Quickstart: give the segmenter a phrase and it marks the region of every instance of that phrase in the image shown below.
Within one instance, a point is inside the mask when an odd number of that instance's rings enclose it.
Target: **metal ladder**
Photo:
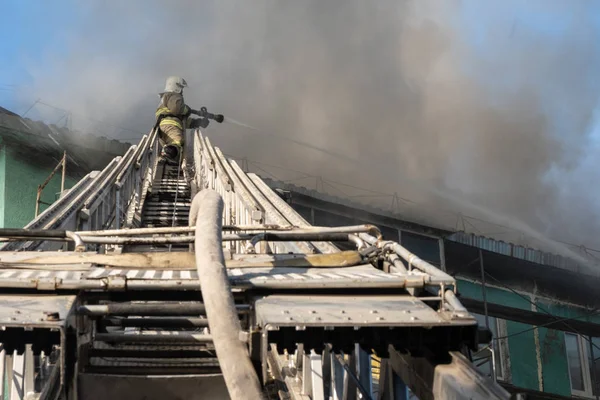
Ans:
[[[177,381],[177,385],[169,385],[171,391],[163,395],[170,398],[183,398],[192,394],[201,385],[209,387],[207,398],[227,398],[227,392],[221,376],[218,362],[208,329],[208,322],[199,292],[188,292],[178,296],[168,292],[143,294],[132,301],[113,294],[99,299],[84,296],[79,312],[81,318],[94,318],[95,331],[88,346],[79,379],[81,394],[85,398],[94,398],[98,386],[112,386],[111,380],[120,385],[123,381],[132,382],[131,390],[138,393],[148,391],[152,397],[161,389],[145,387],[143,376],[163,377],[167,380]],[[191,188],[180,168],[162,161],[157,164],[153,180],[148,189],[141,212],[141,227],[148,228],[180,226],[187,226],[191,202]],[[149,252],[188,251],[188,244],[176,245],[126,245],[123,252]],[[240,312],[244,326],[247,313]]]
[[[95,331],[85,353],[88,357],[80,362],[82,369],[79,375],[80,398],[100,399],[105,393],[99,394],[98,389],[104,386],[123,385],[120,396],[138,398],[143,394],[149,398],[160,398],[156,391],[167,390],[162,398],[184,398],[191,395],[200,386],[206,386],[209,393],[206,398],[224,399],[228,397],[210,335],[206,331],[208,324],[203,305],[199,300],[197,293],[184,294],[172,299],[173,294],[165,294],[160,298],[155,295],[143,296],[133,301],[123,299],[118,296],[96,302],[92,299],[77,310],[81,318],[94,318]],[[148,387],[154,383],[143,378],[149,376],[154,376],[154,382],[169,381],[169,385],[162,388]],[[122,382],[128,382],[130,386],[125,387]]]
[[[142,213],[142,227],[149,227],[188,226],[188,218],[191,202],[191,189],[182,172],[178,175],[178,167],[161,162],[158,166],[149,197],[146,200]]]
[[[155,176],[145,199],[141,214],[141,227],[149,228],[179,226],[189,226],[189,214],[191,203],[191,189],[189,184],[185,177],[181,169],[178,176],[178,167],[164,162],[159,162],[157,166]],[[189,246],[185,244],[174,244],[169,247],[169,245],[133,246],[126,246],[124,251],[129,252],[155,252],[178,251],[187,251]]]

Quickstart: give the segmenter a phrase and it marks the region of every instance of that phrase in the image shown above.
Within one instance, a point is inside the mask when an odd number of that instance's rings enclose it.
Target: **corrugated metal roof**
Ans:
[[[81,133],[52,125],[47,125],[41,122],[23,118],[9,111],[5,112],[0,112],[0,135],[8,143],[19,144],[13,148],[18,152],[37,151],[47,155],[56,153],[58,157],[62,156],[62,152],[66,150],[70,160],[88,172],[101,169],[116,156],[124,154],[131,144],[88,134]]]
[[[263,177],[262,179],[272,187],[303,194],[321,200],[354,208],[387,217],[396,219],[402,222],[415,223],[439,230],[453,232],[445,236],[446,239],[492,252],[541,264],[577,272],[590,273],[592,267],[600,265],[600,260],[594,257],[582,247],[567,246],[562,244],[557,244],[557,248],[565,248],[565,253],[571,252],[577,257],[570,257],[564,254],[557,254],[543,248],[551,241],[541,242],[518,231],[506,232],[499,232],[500,235],[519,240],[500,240],[496,238],[492,238],[473,232],[468,232],[468,225],[465,225],[465,231],[456,229],[448,222],[447,215],[436,214],[419,208],[417,215],[411,214],[409,218],[406,214],[392,212],[381,208],[309,189],[284,182],[276,181]],[[532,246],[539,243],[539,247]],[[473,226],[474,230],[478,228]]]
[[[369,204],[362,203],[348,198],[343,198],[328,194],[304,187],[284,182],[273,180],[267,177],[261,176],[261,178],[272,188],[277,188],[303,194],[314,198],[366,211],[370,213],[377,214],[382,216],[412,223],[420,224],[424,226],[431,226],[437,230],[450,231],[453,230],[442,226],[434,226],[428,223],[430,221],[425,218],[413,218],[407,219],[401,214],[392,212],[388,210]]]
[[[0,108],[0,114],[12,115],[13,116],[17,116],[19,115],[5,108],[1,107]]]
[[[464,232],[456,232],[446,238],[448,239],[463,244],[480,248],[492,252],[529,261],[541,264],[578,272],[583,269],[580,263],[567,257],[530,248],[473,234]]]

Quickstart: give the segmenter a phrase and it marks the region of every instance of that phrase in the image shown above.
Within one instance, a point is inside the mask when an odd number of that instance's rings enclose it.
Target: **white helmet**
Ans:
[[[184,87],[187,87],[187,83],[183,78],[175,76],[171,76],[167,78],[164,92],[167,93],[182,93]]]

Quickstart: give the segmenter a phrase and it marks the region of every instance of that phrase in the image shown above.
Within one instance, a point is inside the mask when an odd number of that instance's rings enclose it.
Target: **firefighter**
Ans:
[[[223,122],[223,116],[210,114],[203,108],[199,111],[194,110],[185,104],[183,96],[183,88],[188,86],[183,78],[175,76],[171,76],[167,78],[164,92],[159,94],[161,98],[159,106],[156,112],[157,124],[160,130],[160,137],[164,144],[162,152],[162,158],[175,162],[180,162],[183,151],[184,133],[185,129],[206,128],[209,124],[209,118],[212,117],[218,122]],[[194,119],[189,118],[193,113],[201,118]]]

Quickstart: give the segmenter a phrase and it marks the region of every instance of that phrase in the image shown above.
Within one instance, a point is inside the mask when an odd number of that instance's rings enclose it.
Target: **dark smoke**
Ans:
[[[322,1],[228,0],[163,2],[138,0],[123,2],[88,2],[73,26],[60,28],[69,39],[66,58],[48,58],[48,65],[32,68],[36,87],[24,97],[45,99],[70,110],[79,125],[124,138],[132,137],[131,132],[91,124],[84,118],[91,117],[141,131],[149,130],[164,78],[172,74],[183,75],[191,86],[185,96],[191,106],[204,106],[271,133],[344,154],[343,159],[232,125],[211,126],[206,133],[227,153],[304,172],[409,199],[403,212],[417,219],[434,220],[446,227],[455,227],[458,212],[471,217],[469,231],[524,242],[507,228],[527,231],[529,226],[555,239],[599,247],[597,168],[593,132],[599,90],[598,5],[592,2],[554,1],[375,1],[354,0]],[[298,173],[273,169],[269,171],[282,179],[298,177]],[[323,188],[336,195],[348,188]],[[388,208],[390,199],[372,199]],[[473,222],[492,219],[495,225]],[[297,184],[314,185],[310,179]],[[464,199],[479,206],[465,206]]]

